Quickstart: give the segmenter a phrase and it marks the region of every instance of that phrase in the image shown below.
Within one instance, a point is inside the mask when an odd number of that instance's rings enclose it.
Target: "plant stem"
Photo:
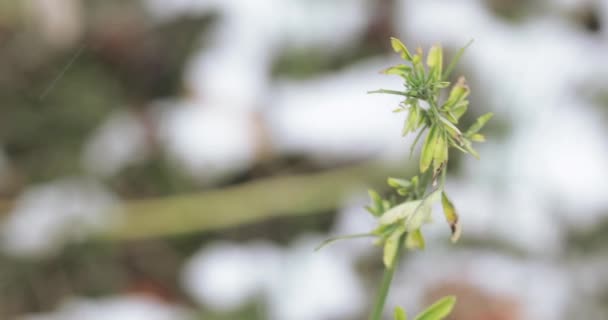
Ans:
[[[404,241],[406,234],[403,234],[400,238],[396,255],[393,264],[392,268],[386,268],[384,271],[382,282],[377,294],[375,303],[371,314],[369,320],[381,320],[382,314],[386,300],[390,287],[395,270],[401,257],[403,246]]]

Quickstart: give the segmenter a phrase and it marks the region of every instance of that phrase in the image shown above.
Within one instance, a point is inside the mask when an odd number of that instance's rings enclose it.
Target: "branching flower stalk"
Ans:
[[[333,238],[325,241],[320,247],[336,240],[366,236],[375,237],[375,244],[383,247],[383,259],[385,273],[369,320],[380,320],[396,266],[403,249],[424,249],[425,242],[421,228],[424,224],[432,222],[432,206],[440,200],[445,217],[451,231],[451,242],[457,242],[461,232],[458,214],[445,189],[445,184],[450,147],[478,158],[480,157],[471,144],[474,142],[482,142],[486,139],[479,132],[492,116],[492,112],[482,115],[465,132],[459,128],[459,120],[467,112],[469,89],[463,76],[452,86],[446,98],[441,93],[450,87],[449,76],[468,45],[460,49],[447,68],[443,70],[443,52],[441,46],[433,45],[425,56],[420,47],[412,54],[400,40],[391,37],[392,46],[405,62],[387,69],[382,73],[400,76],[404,81],[404,88],[400,90],[380,89],[369,93],[382,93],[403,96],[403,100],[393,112],[407,112],[402,134],[417,133],[410,149],[411,155],[422,137],[426,134],[422,147],[419,160],[419,173],[410,179],[389,177],[387,183],[395,191],[386,199],[373,190],[368,191],[372,202],[366,209],[378,220],[378,225],[372,232]],[[450,296],[440,300],[415,317],[416,320],[439,320],[445,318],[451,311],[456,299]],[[406,315],[403,309],[397,307],[395,313],[395,320],[406,320]]]

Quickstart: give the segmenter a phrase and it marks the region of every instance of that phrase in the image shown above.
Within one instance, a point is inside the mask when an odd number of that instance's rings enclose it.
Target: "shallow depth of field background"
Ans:
[[[399,137],[404,115],[391,113],[400,97],[365,94],[369,89],[401,89],[400,78],[377,73],[399,60],[390,50],[389,36],[397,36],[411,48],[442,43],[447,62],[461,46],[474,39],[454,75],[465,74],[472,89],[470,113],[464,120],[465,127],[481,114],[492,110],[496,115],[484,130],[488,141],[478,146],[481,161],[452,152],[447,188],[462,217],[463,237],[457,245],[449,244],[449,230],[438,210],[433,224],[426,227],[427,251],[407,253],[400,264],[386,310],[401,304],[412,314],[441,295],[454,294],[459,298],[452,320],[606,319],[608,309],[608,0],[365,1],[278,0],[256,1],[220,0],[141,1],[5,0],[0,3],[0,319],[45,320],[353,320],[367,317],[382,270],[380,251],[366,239],[339,243],[316,253],[312,249],[328,236],[369,231],[375,223],[364,208],[368,186],[387,192],[385,177],[413,175],[418,162],[408,159],[412,137]]]

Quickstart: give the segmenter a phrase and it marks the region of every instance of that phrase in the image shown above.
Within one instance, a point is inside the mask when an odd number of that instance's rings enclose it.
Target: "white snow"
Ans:
[[[193,312],[189,311],[185,308],[177,305],[172,305],[150,298],[142,296],[114,296],[100,299],[78,298],[74,298],[63,303],[56,311],[46,314],[33,314],[20,318],[24,320],[129,320],[191,320],[195,319]]]
[[[105,177],[112,176],[128,165],[136,163],[144,159],[148,151],[148,142],[146,141],[145,130],[141,122],[133,114],[123,111],[119,111],[110,115],[94,133],[85,146],[82,159],[83,167],[92,173]]]
[[[89,235],[106,227],[114,221],[107,211],[117,202],[114,196],[98,183],[90,180],[75,178],[67,178],[56,181],[30,187],[20,195],[16,202],[15,207],[0,227],[1,249],[12,254],[22,256],[33,256],[50,255],[60,248],[65,241],[82,239]]]
[[[184,100],[173,102],[167,102],[166,110],[159,117],[159,136],[170,157],[190,174],[195,177],[208,182],[216,180],[248,168],[255,159],[257,146],[255,126],[253,120],[248,113],[244,113],[217,106],[200,103],[193,101]]]
[[[351,318],[359,314],[364,306],[364,289],[354,269],[350,256],[330,247],[314,253],[313,249],[325,238],[311,235],[298,238],[287,250],[268,243],[254,243],[241,245],[221,242],[210,245],[193,256],[184,269],[182,281],[186,289],[197,302],[217,310],[229,310],[257,298],[266,303],[270,319],[289,319],[293,320]]]
[[[302,153],[318,158],[332,160],[377,157],[382,155],[390,159],[401,159],[409,150],[406,144],[414,138],[403,139],[400,134],[405,116],[404,112],[396,114],[391,112],[403,99],[399,96],[367,94],[367,91],[383,88],[388,89],[399,89],[402,85],[398,77],[379,74],[379,71],[396,62],[382,59],[362,62],[344,71],[303,81],[291,81],[285,80],[278,83],[273,96],[274,108],[267,117],[273,142],[278,151],[284,153]]]

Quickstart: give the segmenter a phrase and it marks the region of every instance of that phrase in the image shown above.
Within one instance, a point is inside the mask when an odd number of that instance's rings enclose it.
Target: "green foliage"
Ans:
[[[382,198],[377,192],[370,190],[371,205],[365,208],[378,220],[378,226],[370,232],[362,235],[376,237],[375,243],[384,247],[383,260],[387,274],[391,275],[397,262],[401,248],[412,249],[424,249],[425,243],[421,226],[432,222],[432,208],[435,203],[441,202],[445,217],[451,232],[451,242],[457,242],[461,232],[458,214],[444,187],[450,147],[478,158],[478,153],[473,147],[473,142],[483,142],[486,138],[479,132],[492,117],[492,113],[483,114],[465,132],[459,126],[459,120],[467,111],[469,104],[468,98],[470,91],[463,76],[445,94],[441,94],[451,85],[448,78],[467,46],[460,50],[444,72],[442,47],[438,45],[432,46],[425,57],[422,48],[417,48],[414,55],[399,39],[391,38],[391,46],[405,62],[382,71],[386,74],[400,76],[404,82],[404,90],[379,89],[369,93],[382,93],[403,96],[403,100],[394,112],[408,112],[403,125],[402,135],[417,133],[410,150],[412,154],[420,138],[425,134],[419,159],[419,174],[409,179],[393,177],[388,178],[387,183],[397,193],[387,198]],[[451,311],[455,302],[455,297],[447,297],[438,301],[416,317],[415,320],[440,320],[447,316]],[[371,319],[378,320],[389,286],[383,283]],[[395,311],[395,320],[406,320],[406,313],[398,307]]]
[[[437,301],[419,314],[413,320],[441,320],[448,316],[451,312],[455,304],[456,300],[455,296],[447,296]],[[407,316],[405,310],[400,307],[396,307],[394,314],[395,320],[407,320]]]
[[[445,217],[449,225],[452,232],[452,236],[451,238],[452,242],[456,242],[460,235],[461,231],[460,226],[458,222],[459,218],[455,208],[445,192],[442,192],[442,205]]]
[[[405,311],[400,307],[396,307],[394,312],[395,320],[407,320],[407,315]]]
[[[448,296],[439,300],[422,312],[416,316],[415,320],[439,320],[443,319],[448,316],[451,312],[456,301],[456,298],[452,296]]]
[[[450,82],[445,80],[453,68],[451,64],[443,75],[443,57],[442,48],[438,45],[431,47],[426,57],[426,67],[423,63],[423,52],[420,48],[416,50],[416,54],[412,56],[406,46],[395,38],[391,38],[393,49],[403,57],[410,65],[402,64],[386,69],[383,73],[401,76],[404,80],[404,91],[381,89],[369,92],[373,93],[384,93],[400,95],[407,97],[400,105],[399,110],[408,110],[408,115],[403,126],[402,135],[419,131],[418,135],[412,147],[413,150],[421,135],[427,132],[420,158],[420,171],[424,174],[431,166],[436,173],[448,159],[448,150],[450,146],[454,147],[463,152],[478,157],[477,153],[472,147],[472,141],[484,141],[483,135],[475,135],[491,117],[491,113],[482,116],[463,134],[457,125],[460,118],[466,111],[469,103],[467,99],[470,91],[464,78],[460,78],[450,91],[448,98],[444,102],[440,99],[442,90],[449,86]]]

